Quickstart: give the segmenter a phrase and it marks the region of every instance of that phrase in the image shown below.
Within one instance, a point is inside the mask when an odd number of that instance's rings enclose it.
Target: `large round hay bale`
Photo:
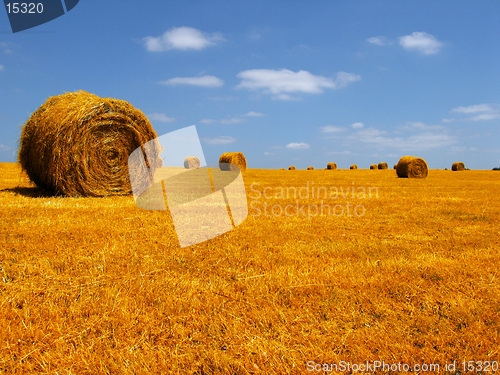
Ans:
[[[245,171],[247,167],[247,162],[245,157],[242,152],[226,152],[221,155],[219,159],[219,166],[221,171],[227,171],[231,170],[233,171],[238,169],[242,171]]]
[[[452,165],[452,171],[464,171],[465,169],[465,164],[462,162],[454,162]]]
[[[194,156],[189,156],[185,158],[184,163],[184,168],[189,169],[199,169],[200,167],[200,160],[198,157]]]
[[[314,167],[313,166],[309,166],[308,165],[307,170],[314,170]]]
[[[378,167],[378,169],[383,170],[388,169],[388,164],[385,162],[379,162]]]
[[[289,166],[288,170],[296,170],[296,167],[292,165],[293,166]]]
[[[331,170],[336,170],[337,168],[337,164],[333,162],[329,162],[328,164],[327,162],[327,166],[326,169]]]
[[[352,164],[350,167],[351,170],[358,169],[358,166],[356,164]]]
[[[404,156],[400,158],[397,164],[396,173],[399,178],[426,178],[428,174],[428,166],[426,162],[423,158],[411,156]]]
[[[371,164],[370,167],[371,170],[377,170],[378,168],[377,164]]]
[[[69,196],[101,196],[131,194],[131,189],[128,165],[128,157],[135,149],[158,136],[145,115],[126,101],[109,98],[102,98],[84,91],[77,91],[51,97],[34,112],[22,128],[18,158],[22,168],[37,186],[57,194]],[[152,165],[148,165],[152,171],[161,165],[159,146],[149,151],[149,156],[154,156]]]

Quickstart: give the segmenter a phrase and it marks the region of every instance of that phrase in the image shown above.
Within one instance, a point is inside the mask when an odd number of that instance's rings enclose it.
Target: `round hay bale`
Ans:
[[[396,165],[395,163],[393,168],[396,170],[397,168],[397,163]]]
[[[199,169],[200,167],[200,160],[198,157],[194,156],[189,156],[185,158],[184,163],[184,168],[189,169]]]
[[[370,167],[371,170],[377,170],[378,168],[377,164],[371,164]]]
[[[313,166],[309,166],[308,165],[307,170],[314,170],[314,167]]]
[[[286,170],[284,168],[280,168],[280,170]]]
[[[350,167],[351,170],[358,169],[358,166],[356,164],[352,164]]]
[[[219,166],[221,171],[227,171],[231,170],[233,171],[238,169],[242,171],[245,171],[247,167],[247,162],[245,157],[242,152],[226,152],[221,155],[219,159]]]
[[[22,168],[36,185],[55,194],[69,196],[102,196],[131,194],[131,188],[128,165],[128,157],[135,149],[158,137],[151,124],[145,115],[126,101],[110,98],[101,98],[85,91],[77,91],[49,97],[30,117],[22,128],[18,158]],[[159,146],[149,150],[155,162],[148,166],[152,172],[161,165]]]
[[[292,165],[293,166],[289,166],[288,170],[296,170],[296,167]]]
[[[337,168],[337,164],[333,162],[329,162],[328,164],[327,162],[327,166],[326,169],[332,170],[336,170]]]
[[[454,162],[452,165],[452,171],[464,171],[465,169],[465,164],[462,162]]]
[[[383,170],[388,169],[388,164],[385,162],[380,162],[378,165],[378,169]]]
[[[428,166],[426,162],[423,158],[412,156],[404,156],[400,158],[397,164],[396,173],[399,178],[426,178],[428,174]]]

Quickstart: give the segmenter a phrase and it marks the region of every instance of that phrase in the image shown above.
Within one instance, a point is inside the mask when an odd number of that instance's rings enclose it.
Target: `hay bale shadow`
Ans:
[[[57,196],[56,194],[50,191],[36,187],[16,187],[12,188],[8,188],[0,189],[0,192],[7,192],[14,193],[15,196],[20,195],[25,197],[38,198],[42,198],[53,197]]]

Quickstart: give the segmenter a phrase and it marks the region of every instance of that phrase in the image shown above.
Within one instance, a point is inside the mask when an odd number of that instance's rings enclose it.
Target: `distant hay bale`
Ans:
[[[358,169],[358,166],[356,164],[352,164],[350,167],[350,169],[355,170],[353,169]]]
[[[400,158],[397,164],[396,173],[399,178],[426,178],[428,174],[428,166],[426,162],[423,158],[411,156],[404,156]]]
[[[465,169],[465,164],[462,162],[454,162],[452,165],[452,171],[464,171]]]
[[[388,164],[385,162],[380,162],[378,165],[378,169],[383,170],[388,169]]]
[[[314,167],[313,166],[309,166],[308,165],[307,170],[314,170]]]
[[[200,167],[200,160],[198,157],[194,156],[189,156],[185,158],[184,163],[184,168],[189,169],[199,169]]]
[[[378,168],[377,164],[371,164],[370,167],[371,170],[377,170]]]
[[[337,164],[333,162],[329,162],[328,164],[327,162],[327,166],[326,169],[332,170],[336,170],[337,168]]]
[[[280,170],[286,170],[284,168],[280,168]]]
[[[394,167],[392,168],[397,169],[397,164],[394,164]]]
[[[77,91],[50,97],[32,114],[22,128],[18,158],[22,168],[37,186],[58,195],[75,196],[101,196],[130,194],[132,190],[129,176],[128,159],[131,152],[158,136],[145,115],[126,101],[110,98],[102,98],[85,91]],[[150,171],[161,166],[160,146],[153,142],[154,146],[148,149]]]
[[[247,162],[245,157],[242,152],[226,152],[221,155],[219,159],[219,166],[221,171],[238,170],[245,171],[247,167]]]
[[[292,165],[293,166],[289,166],[288,170],[296,170],[296,167]]]

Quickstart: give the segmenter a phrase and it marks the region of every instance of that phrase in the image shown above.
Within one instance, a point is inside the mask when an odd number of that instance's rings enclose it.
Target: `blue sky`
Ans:
[[[498,21],[500,1],[240,1],[80,0],[79,4],[65,15],[38,27],[17,33],[11,33],[6,11],[0,9],[0,161],[15,161],[21,125],[48,97],[70,91],[85,90],[101,96],[127,100],[148,115],[158,135],[196,124],[207,162],[211,165],[224,151],[243,151],[251,168],[307,167],[324,168],[332,160],[344,169],[354,162],[363,168],[383,160],[393,165],[403,155],[423,156],[432,168],[450,168],[453,161],[463,161],[470,169],[489,169],[500,166],[498,131],[500,123],[500,27]]]

